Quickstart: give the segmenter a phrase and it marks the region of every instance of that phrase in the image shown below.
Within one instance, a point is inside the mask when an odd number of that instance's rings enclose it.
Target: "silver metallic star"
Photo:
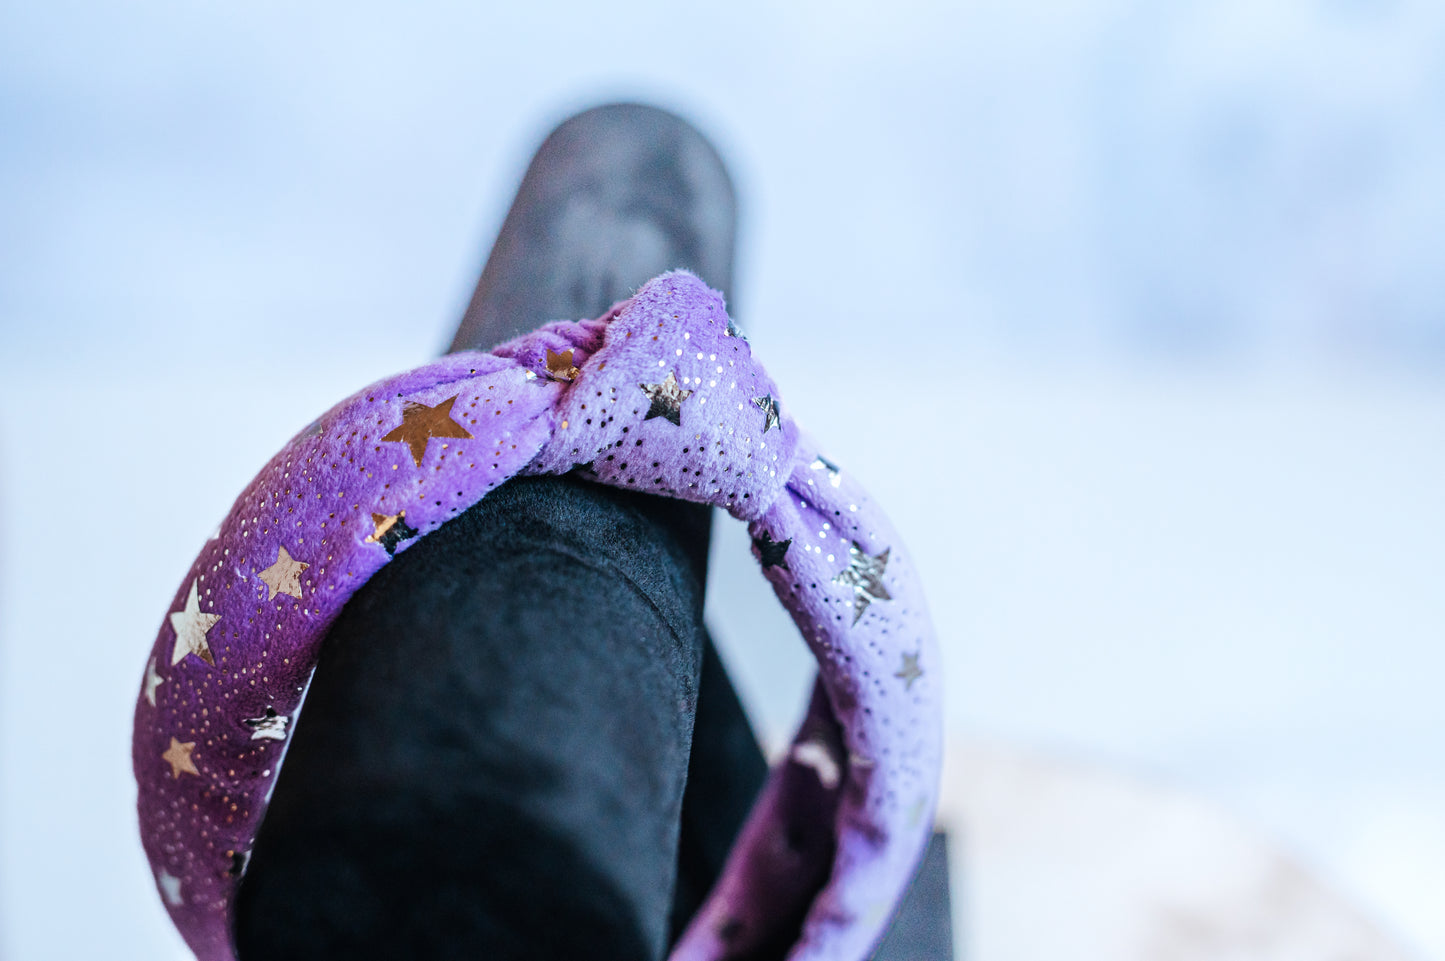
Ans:
[[[899,671],[894,673],[894,677],[904,680],[906,690],[910,690],[913,683],[924,674],[918,663],[921,652],[915,652],[911,654],[906,653],[902,654],[902,665]]]
[[[764,433],[779,426],[779,409],[776,399],[769,394],[751,400],[754,405],[764,412],[765,420]]]
[[[752,544],[758,551],[760,562],[764,570],[774,566],[780,567],[785,570],[789,570],[785,558],[792,542],[791,537],[780,542],[775,542],[768,533],[764,532],[757,538],[753,539]]]
[[[810,465],[810,469],[815,470],[823,470],[827,472],[830,484],[835,488],[839,488],[841,481],[841,469],[835,464],[825,458],[819,454]]]
[[[680,426],[680,409],[683,402],[692,395],[693,391],[681,389],[673,372],[669,372],[664,380],[655,384],[639,384],[640,389],[647,395],[651,403],[644,421],[660,416],[665,418],[675,425]]]
[[[817,775],[821,786],[826,790],[833,790],[839,784],[841,777],[840,766],[827,745],[819,741],[810,740],[796,744],[792,749],[790,756],[793,762],[813,769]]]
[[[891,549],[885,549],[878,555],[868,555],[858,543],[850,545],[848,566],[833,578],[833,583],[845,585],[853,590],[854,624],[856,624],[872,601],[892,600],[882,581]]]
[[[157,876],[159,886],[167,903],[175,908],[181,906],[184,902],[181,892],[181,880],[162,868]]]
[[[164,679],[160,677],[156,670],[156,660],[153,656],[148,663],[144,683],[144,696],[152,707],[156,706],[156,691],[159,686],[164,683]]]
[[[260,572],[258,576],[269,588],[268,601],[273,600],[277,593],[284,593],[297,599],[301,599],[300,574],[311,565],[292,558],[287,549],[283,546],[278,548],[278,555],[275,563]]]
[[[287,716],[279,714],[272,708],[268,708],[263,716],[255,718],[244,719],[243,723],[252,730],[251,740],[269,739],[274,740],[284,740],[286,736],[286,728],[289,720]]]
[[[183,610],[170,613],[169,618],[176,635],[175,645],[172,656],[172,665],[178,664],[189,654],[194,654],[213,667],[215,662],[207,640],[207,633],[220,619],[220,615],[199,611],[198,582],[193,580]]]

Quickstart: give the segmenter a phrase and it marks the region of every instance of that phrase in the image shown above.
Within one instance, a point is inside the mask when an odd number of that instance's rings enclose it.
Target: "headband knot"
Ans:
[[[798,438],[797,427],[781,410],[776,386],[752,357],[751,348],[730,323],[722,297],[687,272],[674,272],[655,279],[599,321],[552,323],[498,351],[561,386],[552,408],[553,435],[524,473],[553,474],[579,468],[608,485],[720,506],[743,521],[759,519],[782,493]]]

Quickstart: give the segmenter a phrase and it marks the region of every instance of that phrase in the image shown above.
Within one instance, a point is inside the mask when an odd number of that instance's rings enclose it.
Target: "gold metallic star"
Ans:
[[[918,663],[921,652],[915,652],[911,654],[906,653],[902,654],[902,665],[899,671],[895,672],[893,676],[905,680],[905,689],[910,690],[913,683],[924,674]]]
[[[400,542],[416,536],[419,532],[404,521],[405,510],[395,515],[386,515],[374,512],[371,515],[375,528],[374,532],[365,538],[366,543],[378,543],[386,549],[389,555],[394,555]]]
[[[277,593],[287,594],[297,599],[301,599],[300,574],[311,565],[293,559],[287,550],[283,546],[278,548],[277,560],[271,566],[260,572],[258,576],[269,587],[268,601],[273,600]]]
[[[183,743],[172,737],[170,741],[170,746],[160,757],[171,765],[173,777],[179,779],[182,773],[188,773],[199,777],[200,773],[191,756],[196,744],[192,742]]]
[[[220,619],[220,615],[199,611],[198,582],[193,580],[184,608],[180,611],[170,613],[169,618],[176,636],[172,659],[172,665],[178,664],[189,654],[194,654],[213,667],[215,662],[207,641],[207,633]]]
[[[420,465],[426,450],[428,440],[432,437],[470,439],[474,437],[451,417],[451,410],[458,397],[454,396],[433,407],[415,402],[408,402],[404,405],[402,423],[381,439],[386,442],[399,442],[408,444],[416,465]]]
[[[872,601],[891,600],[891,596],[883,584],[881,579],[886,567],[891,549],[886,549],[877,556],[869,556],[858,543],[850,545],[848,566],[833,578],[833,583],[845,585],[854,591],[853,603],[855,615],[853,621],[855,625]]]
[[[644,421],[660,416],[680,427],[680,406],[694,391],[681,389],[673,372],[670,371],[662,382],[654,384],[639,384],[640,389],[647,395],[651,403]]]
[[[771,394],[752,399],[753,404],[765,413],[765,420],[764,433],[779,426],[779,407],[775,398]]]
[[[144,696],[152,707],[156,706],[156,699],[155,694],[158,687],[164,683],[164,679],[160,677],[156,670],[156,660],[153,656],[148,663],[144,684]]]
[[[547,348],[546,353],[546,364],[548,372],[554,379],[571,382],[580,372],[579,368],[573,365],[574,350],[570,349],[558,354]]]

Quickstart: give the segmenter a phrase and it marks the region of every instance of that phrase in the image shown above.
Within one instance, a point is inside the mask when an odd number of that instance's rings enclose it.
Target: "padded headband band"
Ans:
[[[736,841],[721,878],[671,954],[673,961],[713,961],[764,942],[807,909],[803,930],[788,958],[861,961],[875,945],[912,874],[932,826],[941,758],[941,695],[936,647],[918,576],[883,515],[848,476],[809,445],[779,403],[777,390],[726,315],[721,297],[685,271],[660,276],[598,320],[554,323],[486,353],[462,352],[376,384],[339,404],[292,439],[246,488],[182,581],[152,650],[134,717],[133,759],[143,844],[170,916],[201,961],[233,961],[233,900],[324,638],[347,599],[391,558],[514,476],[573,472],[606,484],[719,506],[750,525],[754,554],[819,663],[819,683],[787,759],[775,769]]]

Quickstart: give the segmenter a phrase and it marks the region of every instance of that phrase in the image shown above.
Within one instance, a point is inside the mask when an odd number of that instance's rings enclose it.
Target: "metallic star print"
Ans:
[[[886,549],[878,555],[869,556],[858,543],[850,545],[848,566],[833,578],[833,583],[845,585],[853,590],[854,624],[856,624],[872,601],[891,600],[891,596],[883,584],[881,579],[887,565],[890,549]]]
[[[791,538],[778,542],[774,541],[765,531],[759,537],[752,540],[753,547],[758,551],[760,562],[764,570],[777,565],[785,570],[790,570],[785,561],[786,554],[792,542]]]
[[[810,463],[810,469],[815,470],[822,470],[826,471],[832,487],[837,488],[841,485],[841,469],[835,464],[825,458],[820,454]]]
[[[572,382],[580,372],[579,368],[573,365],[574,349],[569,349],[559,354],[555,353],[550,349],[546,349],[546,364],[549,375],[555,379],[568,382]]]
[[[183,611],[169,613],[169,619],[176,635],[171,665],[179,664],[189,654],[194,654],[213,667],[215,662],[207,640],[207,633],[220,619],[220,615],[199,611],[198,582],[193,580]]]
[[[156,670],[156,660],[153,656],[148,662],[144,684],[144,697],[152,707],[156,707],[156,690],[164,681]]]
[[[771,394],[752,399],[754,405],[765,413],[765,425],[763,430],[764,434],[769,430],[779,426],[779,407],[775,398]]]
[[[157,875],[157,881],[166,902],[173,907],[180,907],[184,902],[181,892],[181,880],[162,868]]]
[[[277,593],[284,593],[297,599],[301,599],[300,575],[311,565],[293,559],[284,546],[278,548],[277,560],[271,566],[260,572],[258,576],[269,588],[268,601],[273,600]]]
[[[368,543],[377,543],[384,547],[389,555],[394,555],[400,542],[416,537],[420,533],[405,522],[405,510],[395,515],[385,515],[374,512],[371,515],[375,528],[374,532],[363,539]]]
[[[662,382],[654,384],[639,384],[640,389],[647,395],[651,403],[644,421],[660,416],[665,418],[677,426],[681,426],[680,408],[682,403],[692,395],[693,391],[681,389],[673,372],[669,372]]]
[[[186,773],[199,776],[200,772],[192,759],[192,754],[196,746],[195,742],[180,742],[175,738],[171,736],[169,747],[160,757],[172,767],[172,776],[179,779],[182,773]]]
[[[451,410],[458,397],[454,396],[433,407],[415,402],[408,402],[403,406],[403,423],[381,438],[385,442],[400,442],[408,445],[416,465],[420,466],[430,437],[472,439],[472,435],[451,417]]]
[[[244,719],[243,723],[252,730],[251,740],[285,740],[286,734],[286,728],[289,720],[287,716],[279,714],[272,708],[267,708],[265,714],[259,717]]]
[[[907,653],[902,654],[902,665],[899,671],[895,672],[893,676],[905,681],[905,689],[910,690],[913,683],[924,674],[918,663],[921,652],[915,652],[911,654]]]
[[[826,790],[833,790],[840,783],[841,771],[838,763],[827,746],[819,741],[804,741],[794,746],[789,756],[793,762],[813,769],[817,775],[821,786]]]

